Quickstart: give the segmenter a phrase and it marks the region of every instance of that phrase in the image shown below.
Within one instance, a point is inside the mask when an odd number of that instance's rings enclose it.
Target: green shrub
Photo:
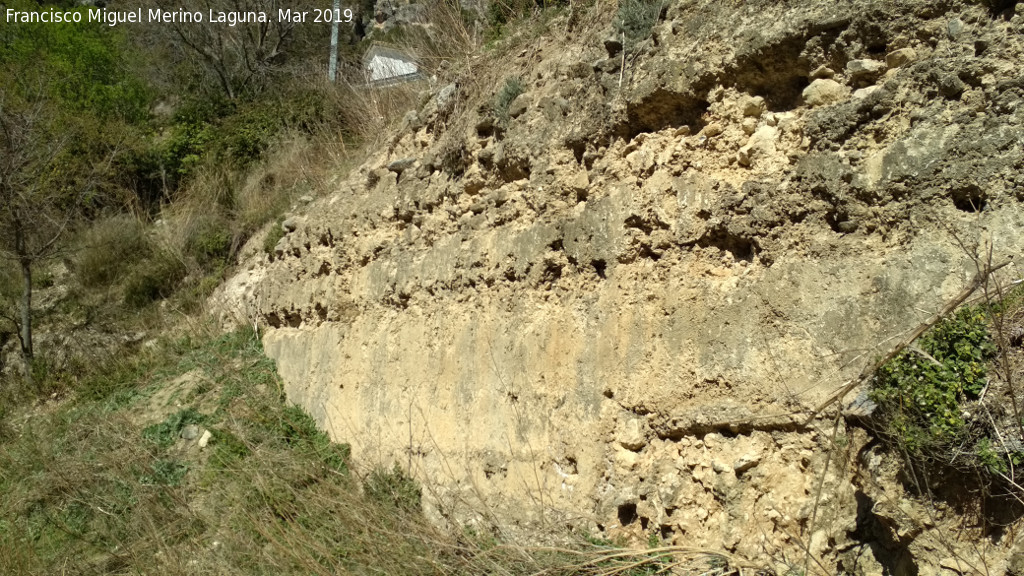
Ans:
[[[163,486],[177,486],[184,477],[188,469],[188,465],[173,459],[158,459],[151,464],[148,471],[139,476],[139,481],[142,485]]]
[[[204,415],[191,408],[187,408],[169,416],[162,422],[143,429],[142,434],[143,438],[162,448],[168,448],[176,442],[182,429],[189,425],[202,423],[207,419]]]
[[[171,136],[163,144],[159,153],[159,165],[163,173],[168,174],[172,177],[175,184],[181,179],[192,175],[201,163],[209,143],[213,138],[212,126],[204,122],[191,122],[177,125],[172,129]]]
[[[509,119],[509,107],[512,101],[524,92],[524,86],[518,78],[512,77],[508,77],[502,87],[496,95],[493,104],[493,109],[495,114],[500,121],[507,123]]]
[[[404,472],[396,463],[391,471],[384,469],[374,469],[364,483],[364,489],[368,497],[375,501],[397,508],[406,512],[416,512],[420,510],[422,496],[420,486]]]
[[[348,445],[332,443],[327,434],[317,428],[315,421],[298,406],[291,405],[282,410],[277,424],[281,440],[287,445],[299,451],[312,454],[329,469],[342,473],[347,472],[350,449]]]
[[[132,308],[139,309],[156,300],[166,298],[172,294],[186,274],[185,266],[171,254],[162,250],[158,250],[151,257],[139,263],[130,274],[125,284],[124,295],[125,304]]]
[[[617,36],[624,36],[626,43],[625,48],[630,51],[638,44],[650,37],[654,26],[659,21],[664,5],[662,0],[620,0],[619,7],[612,25]]]
[[[975,444],[974,451],[980,465],[992,475],[1007,474],[1011,472],[1011,467],[1014,469],[1024,463],[1024,455],[1020,452],[1005,453],[997,449],[996,443],[991,438],[983,437]]]
[[[951,317],[943,320],[917,340],[915,344],[882,367],[876,375],[871,396],[881,409],[887,424],[888,434],[913,456],[933,456],[935,451],[942,452],[966,438],[968,430],[961,405],[965,401],[977,399],[986,384],[986,364],[995,354],[996,348],[989,335],[987,315],[982,308],[966,306],[960,309]]]
[[[239,167],[245,167],[258,160],[269,145],[272,139],[283,127],[284,121],[277,109],[260,106],[252,106],[245,109],[239,113],[226,118],[217,130],[218,144],[225,155]]]
[[[104,120],[117,118],[136,123],[146,121],[152,95],[144,80],[125,64],[138,56],[126,34],[97,22],[90,22],[82,13],[82,23],[23,23],[9,28],[13,33],[0,34],[0,65],[6,68],[19,69],[61,79],[49,86],[50,95],[60,99],[63,107],[83,115],[93,115]],[[23,10],[38,9],[38,4],[24,0],[9,0],[4,7]],[[84,6],[71,7],[68,3],[67,8],[81,13],[89,9]],[[32,90],[39,90],[39,86],[29,80],[26,84]]]
[[[212,445],[214,448],[214,456],[212,460],[214,464],[224,468],[228,468],[234,464],[248,457],[251,453],[247,445],[236,435],[226,430],[215,430],[210,431],[212,432]]]
[[[287,126],[310,134],[333,121],[329,103],[322,92],[311,89],[292,89],[277,95],[266,95],[254,101],[215,102],[211,104],[191,103],[176,117],[172,137],[165,146],[165,161],[181,175],[189,174],[205,158],[236,168],[245,168],[259,160],[278,134]]]
[[[213,264],[225,264],[231,253],[233,238],[229,223],[221,216],[214,214],[203,214],[198,216],[189,228],[184,248],[187,256],[191,257],[201,266],[206,268]]]
[[[289,106],[276,106],[257,104],[241,104],[215,99],[208,101],[189,101],[176,113],[167,137],[155,144],[155,152],[151,159],[144,154],[133,160],[141,169],[159,170],[163,178],[170,178],[170,188],[176,188],[181,180],[195,175],[198,168],[211,161],[238,168],[244,168],[260,158],[273,138],[284,124],[283,115]]]
[[[265,236],[263,243],[263,249],[265,253],[273,257],[278,242],[285,236],[285,232],[282,226],[283,218],[279,218],[274,226],[272,226]]]

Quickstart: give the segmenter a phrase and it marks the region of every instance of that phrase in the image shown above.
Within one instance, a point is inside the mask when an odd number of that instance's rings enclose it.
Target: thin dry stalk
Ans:
[[[1006,297],[1002,284],[996,279],[992,279],[991,283],[994,287],[995,295],[994,301],[990,292],[990,282],[987,275],[984,284],[984,292],[986,304],[986,308],[990,313],[995,328],[996,342],[1000,357],[1000,362],[996,363],[998,368],[1002,373],[1002,378],[1008,387],[1010,399],[1015,421],[1019,435],[1018,439],[1024,442],[1024,424],[1022,420],[1015,387],[1014,372],[1009,356],[1010,343],[1005,324],[1005,311],[996,311],[995,302],[1004,302]],[[992,247],[990,243],[988,252],[986,265],[991,269],[992,265]]]
[[[830,449],[826,450],[826,460],[815,493],[811,516],[808,529],[808,533],[813,536],[815,532],[819,508],[823,492],[825,482],[832,460],[833,453],[836,449],[836,438],[838,434],[839,426],[842,415],[837,412],[834,421],[832,432],[829,438],[831,445]],[[804,574],[808,573],[809,564],[813,555],[808,545],[805,549],[804,570]],[[815,557],[814,562],[824,569],[820,561]]]

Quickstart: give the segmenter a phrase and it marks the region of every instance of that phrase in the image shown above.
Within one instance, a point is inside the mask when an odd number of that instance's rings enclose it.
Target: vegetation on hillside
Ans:
[[[30,366],[40,351],[33,343],[33,273],[43,273],[58,262],[72,269],[72,282],[88,292],[111,285],[119,303],[136,310],[176,293],[188,292],[193,306],[216,285],[244,242],[303,196],[314,194],[331,167],[355,160],[349,151],[381,134],[374,95],[361,93],[348,81],[328,86],[318,63],[325,58],[326,26],[277,27],[255,34],[243,27],[201,25],[185,29],[161,26],[113,27],[85,18],[79,23],[17,23],[0,28],[0,213],[0,265],[6,278],[0,296],[0,345],[16,338],[22,351],[22,366]],[[25,0],[13,0],[5,6],[13,10],[45,10],[55,8],[85,14],[91,7],[58,1],[41,5]],[[354,56],[360,39],[347,29],[341,53]]]
[[[317,195],[337,172],[351,166],[420,100],[419,85],[367,89],[359,61],[365,47],[381,34],[368,36],[375,6],[364,2],[359,5],[355,24],[341,27],[341,78],[335,85],[326,82],[324,66],[330,26],[275,23],[257,30],[206,24],[188,26],[108,26],[101,22],[58,23],[20,23],[0,29],[0,121],[0,162],[9,178],[0,179],[0,263],[4,280],[0,296],[0,344],[19,341],[23,377],[31,377],[37,354],[50,352],[33,345],[32,324],[40,306],[33,299],[33,274],[64,266],[71,274],[66,283],[76,287],[64,300],[89,309],[114,308],[90,304],[100,291],[130,312],[176,297],[174,309],[191,314],[220,281],[247,241],[258,233],[265,235],[264,248],[271,253],[284,211]],[[416,52],[425,71],[443,80],[480,45],[481,16],[446,0],[432,0],[421,5],[432,26],[390,29],[391,40]],[[7,6],[14,10],[63,9],[84,14],[91,7],[58,0],[40,6],[27,0],[12,0]],[[143,5],[131,0],[121,10]],[[254,0],[251,8],[269,8]]]
[[[250,237],[270,255],[282,236],[282,217],[290,207],[327,189],[331,178],[359,158],[359,148],[372,145],[421,98],[414,88],[373,90],[323,81],[327,26],[273,26],[263,36],[247,37],[241,28],[153,28],[139,35],[97,24],[8,26],[0,28],[0,301],[0,349],[21,349],[22,372],[0,364],[0,574],[341,574],[660,574],[678,568],[725,575],[736,567],[728,557],[659,545],[656,533],[648,550],[628,551],[582,536],[566,550],[516,546],[497,532],[445,532],[429,524],[421,513],[421,489],[400,467],[359,471],[344,445],[332,443],[301,410],[286,403],[273,364],[261,354],[257,335],[247,331],[215,336],[200,318],[202,303],[227,274]],[[1015,469],[1024,463],[1024,445],[1007,434],[1024,426],[1012,398],[1019,359],[1005,326],[1023,310],[1020,292],[961,309],[881,369],[871,396],[879,405],[878,432],[913,463],[951,463],[1020,494]],[[497,46],[518,18],[569,3],[522,0],[491,3],[487,14],[475,15],[442,0],[426,4],[433,32],[392,30],[386,39],[418,46],[426,69],[447,83],[446,70],[486,39]],[[610,24],[631,56],[648,40],[666,5],[659,0],[623,0]],[[493,114],[504,124],[527,79],[512,76],[487,89]],[[358,57],[366,42],[355,26],[343,40],[343,70],[358,73]],[[31,346],[34,323],[48,336],[43,346]],[[10,0],[13,9],[38,9],[34,1]],[[360,23],[367,25],[374,5],[362,2]],[[47,4],[80,11],[88,8],[63,0]],[[445,169],[457,173],[460,159],[445,159]],[[472,20],[483,17],[484,34]]]
[[[653,28],[658,21],[667,4],[661,0],[622,0],[619,4],[613,24],[613,28],[625,42],[625,46],[630,53],[635,50],[638,44],[648,39],[651,35]]]

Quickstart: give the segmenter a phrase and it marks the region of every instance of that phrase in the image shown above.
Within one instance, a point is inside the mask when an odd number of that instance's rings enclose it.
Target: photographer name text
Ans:
[[[281,23],[352,23],[354,16],[352,9],[316,9],[305,11],[286,9],[277,9],[276,20],[271,18],[276,14],[259,11],[221,11],[209,10],[205,13],[201,11],[150,9],[139,9],[128,11],[116,11],[103,8],[95,8],[84,10],[62,11],[57,10],[23,11],[6,9],[6,23],[43,23],[48,24],[94,22],[115,26],[122,24],[143,24],[147,23],[168,24],[193,24],[210,23],[230,26],[276,22]]]

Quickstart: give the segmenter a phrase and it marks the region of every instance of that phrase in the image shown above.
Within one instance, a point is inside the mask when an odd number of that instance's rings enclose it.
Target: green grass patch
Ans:
[[[161,448],[168,448],[177,441],[182,430],[188,425],[203,424],[208,418],[192,408],[186,408],[170,416],[163,422],[142,429],[142,437]]]
[[[147,473],[141,475],[139,479],[140,483],[145,486],[151,486],[155,485],[166,486],[175,486],[179,484],[185,475],[188,469],[187,465],[179,461],[171,459],[158,459],[151,464]]]
[[[273,258],[277,244],[286,235],[282,225],[284,218],[278,218],[274,226],[270,228],[264,237],[262,247],[264,252]]]
[[[526,90],[519,78],[513,77],[507,77],[501,88],[495,96],[492,106],[496,117],[503,123],[507,124],[509,120],[509,109],[511,102]]]
[[[375,468],[364,482],[364,490],[370,498],[385,505],[390,506],[405,512],[412,512],[419,511],[422,499],[422,493],[418,484],[405,473],[396,463],[391,470]]]
[[[654,27],[660,19],[665,3],[661,0],[621,0],[613,22],[613,26],[616,36],[625,37],[625,47],[627,51],[632,51],[637,45],[650,37]]]
[[[73,565],[75,573],[132,574],[326,575],[379,573],[412,575],[455,574],[582,574],[611,570],[630,575],[655,573],[667,559],[665,552],[642,551],[623,557],[621,549],[581,544],[580,553],[568,554],[548,549],[530,550],[501,541],[488,532],[479,537],[449,534],[430,525],[420,512],[422,489],[401,467],[376,469],[359,483],[350,471],[348,446],[332,442],[300,408],[286,404],[278,375],[251,330],[219,336],[183,336],[124,359],[89,376],[90,385],[72,401],[23,421],[17,433],[0,437],[0,574],[49,574]],[[180,431],[191,423],[208,429],[212,435],[205,447],[179,440]],[[176,407],[157,419],[151,412],[168,408],[154,404],[161,400]],[[190,380],[196,384],[189,392],[166,386],[185,387]],[[188,374],[201,374],[202,378],[181,378]],[[580,572],[581,563],[594,569]]]
[[[221,467],[230,467],[239,463],[253,453],[241,438],[228,430],[212,430],[212,439],[211,444],[214,449],[213,463]]]

